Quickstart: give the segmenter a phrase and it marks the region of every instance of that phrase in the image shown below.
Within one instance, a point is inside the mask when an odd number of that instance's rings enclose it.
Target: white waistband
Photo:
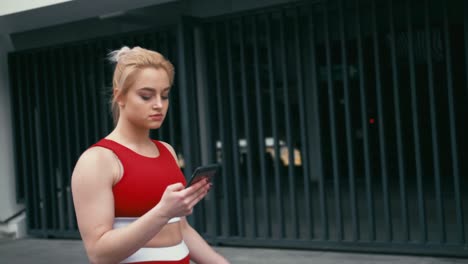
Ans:
[[[189,253],[188,248],[183,240],[180,244],[173,246],[168,247],[150,248],[145,247],[140,249],[130,256],[121,262],[122,263],[144,262],[147,261],[176,261],[184,259]]]
[[[136,217],[115,217],[114,221],[113,228],[118,228],[123,227],[128,225],[137,219],[139,219]],[[178,222],[180,221],[180,217],[176,217],[169,219],[168,224]]]

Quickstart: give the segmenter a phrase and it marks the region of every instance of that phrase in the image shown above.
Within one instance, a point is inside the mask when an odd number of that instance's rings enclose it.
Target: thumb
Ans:
[[[176,191],[180,191],[184,189],[184,185],[183,184],[179,182],[179,183],[172,184],[167,186],[166,189],[166,190],[174,192]]]

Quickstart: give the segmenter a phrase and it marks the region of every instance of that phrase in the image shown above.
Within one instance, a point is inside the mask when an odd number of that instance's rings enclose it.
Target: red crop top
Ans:
[[[113,188],[115,213],[115,217],[140,217],[160,202],[162,196],[167,186],[179,182],[186,185],[186,181],[171,152],[159,141],[153,140],[160,153],[158,157],[148,157],[141,155],[126,147],[114,141],[106,139],[103,139],[92,146],[100,146],[112,150],[119,159],[123,167],[123,175],[121,179]]]

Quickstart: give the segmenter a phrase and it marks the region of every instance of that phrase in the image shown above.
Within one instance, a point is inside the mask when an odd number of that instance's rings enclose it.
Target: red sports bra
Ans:
[[[164,145],[158,141],[152,140],[158,149],[160,154],[156,157],[148,157],[141,155],[126,147],[114,141],[106,139],[103,139],[92,146],[100,146],[112,150],[118,157],[123,167],[123,175],[121,179],[113,188],[115,213],[115,217],[140,217],[160,202],[162,196],[167,186],[179,182],[186,185],[186,181],[184,176],[170,151]]]

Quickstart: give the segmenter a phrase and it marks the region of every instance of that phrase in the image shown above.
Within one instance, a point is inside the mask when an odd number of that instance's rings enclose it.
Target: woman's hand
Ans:
[[[194,206],[201,200],[206,196],[211,186],[208,180],[203,180],[187,188],[185,188],[183,184],[179,183],[173,184],[168,186],[165,191],[160,201],[156,207],[157,207],[163,217],[167,217],[169,219],[175,217],[179,217],[186,216],[192,214]]]

